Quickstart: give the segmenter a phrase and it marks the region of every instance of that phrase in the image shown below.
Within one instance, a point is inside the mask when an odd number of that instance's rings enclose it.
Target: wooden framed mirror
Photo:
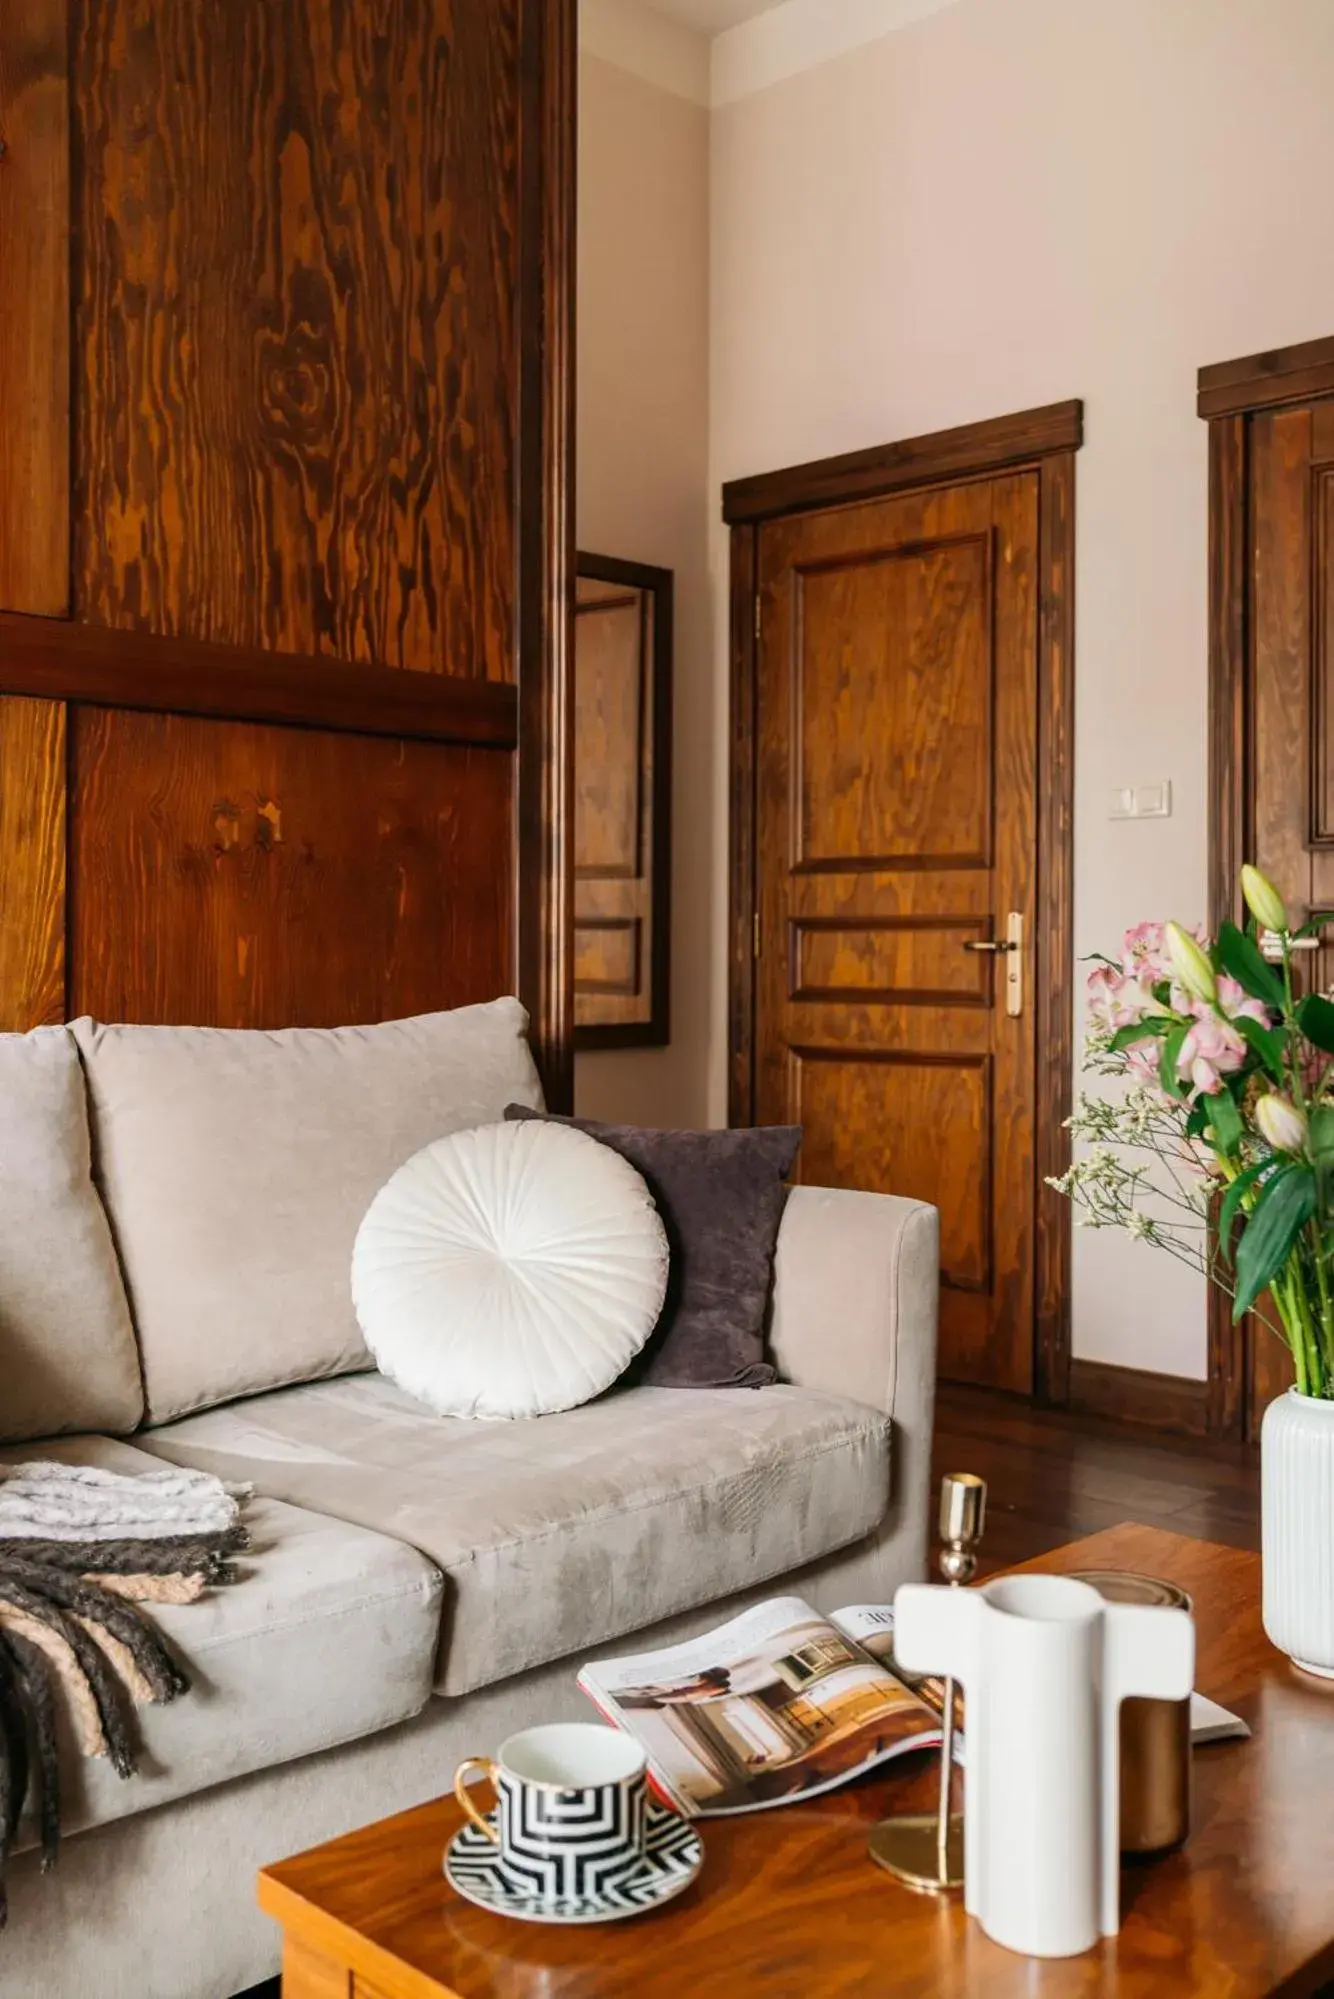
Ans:
[[[576,1049],[665,1046],[669,1038],[670,841],[673,579],[671,570],[580,552],[576,570],[574,661],[574,853],[573,980]]]

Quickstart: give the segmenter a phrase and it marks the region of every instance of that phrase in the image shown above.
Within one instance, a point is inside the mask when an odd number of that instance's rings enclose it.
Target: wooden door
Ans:
[[[1214,700],[1216,731],[1213,795],[1232,808],[1232,826],[1214,828],[1215,915],[1234,914],[1235,872],[1242,859],[1253,859],[1282,888],[1295,924],[1327,910],[1331,927],[1297,959],[1303,987],[1334,990],[1334,341],[1322,341],[1201,372],[1201,410],[1214,418],[1211,534],[1214,550]],[[1237,1419],[1246,1433],[1256,1436],[1265,1406],[1293,1380],[1288,1350],[1262,1322],[1252,1319],[1241,1341],[1231,1337],[1225,1300],[1218,1303],[1211,1357],[1213,1372],[1236,1372],[1239,1382],[1219,1382],[1219,1402],[1241,1399]],[[1236,727],[1232,754],[1224,754],[1229,703],[1220,680],[1229,634],[1235,634]]]
[[[801,1180],[915,1196],[940,1209],[942,1244],[941,1374],[1023,1392],[1033,1388],[1035,1217],[1033,931],[1035,909],[1039,474],[1027,471],[766,522],[758,533],[755,1069],[757,1118],[802,1123]]]

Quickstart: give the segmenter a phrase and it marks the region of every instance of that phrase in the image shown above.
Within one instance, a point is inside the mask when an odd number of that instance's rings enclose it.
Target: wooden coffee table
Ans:
[[[958,1994],[960,1999],[1171,1998],[1182,1993],[1225,1999],[1314,1994],[1334,1973],[1334,1689],[1300,1674],[1267,1643],[1260,1625],[1258,1556],[1131,1525],[1095,1535],[1025,1565],[1037,1569],[1131,1568],[1169,1578],[1190,1590],[1197,1608],[1199,1689],[1247,1718],[1254,1738],[1211,1745],[1195,1752],[1194,1832],[1182,1853],[1123,1869],[1123,1930],[1083,1958],[1044,1962],[1017,1957],[990,1943],[958,1903],[909,1893],[866,1858],[867,1825],[890,1810],[929,1807],[933,1785],[928,1758],[811,1803],[703,1824],[707,1861],[698,1882],[660,1913],[596,1928],[522,1927],[460,1901],[442,1878],[441,1853],[461,1820],[452,1798],[396,1816],[263,1871],[260,1904],[285,1927],[284,1999],[654,1999],[741,1999],[741,1995],[874,1995],[876,1999]]]

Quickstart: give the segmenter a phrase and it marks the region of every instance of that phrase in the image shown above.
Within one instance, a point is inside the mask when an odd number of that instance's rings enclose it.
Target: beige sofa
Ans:
[[[0,1990],[7,1999],[224,1999],[278,1969],[278,1935],[254,1907],[254,1871],[265,1862],[442,1791],[459,1759],[537,1718],[591,1716],[573,1674],[590,1654],[682,1638],[780,1587],[824,1605],[883,1597],[923,1568],[935,1350],[937,1231],[935,1211],[905,1200],[800,1187],[789,1200],[779,1238],[770,1340],[781,1384],[759,1390],[628,1389],[566,1414],[517,1425],[439,1420],[371,1370],[346,1297],[352,1231],[387,1171],[433,1136],[540,1098],[516,1002],[370,1028],[269,1034],[75,1025],[0,1040],[0,1441],[0,1464],[42,1456],[130,1469],[167,1460],[254,1482],[253,1546],[239,1584],[158,1614],[195,1677],[188,1699],[143,1713],[143,1770],[123,1783],[102,1763],[68,1759],[65,1845],[55,1874],[40,1877],[30,1846],[10,1866],[11,1926],[0,1938]]]

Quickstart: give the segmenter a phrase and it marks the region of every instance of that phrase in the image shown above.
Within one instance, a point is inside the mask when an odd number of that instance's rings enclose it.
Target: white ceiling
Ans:
[[[714,35],[783,4],[783,0],[641,0],[651,11],[675,20],[699,32]]]

